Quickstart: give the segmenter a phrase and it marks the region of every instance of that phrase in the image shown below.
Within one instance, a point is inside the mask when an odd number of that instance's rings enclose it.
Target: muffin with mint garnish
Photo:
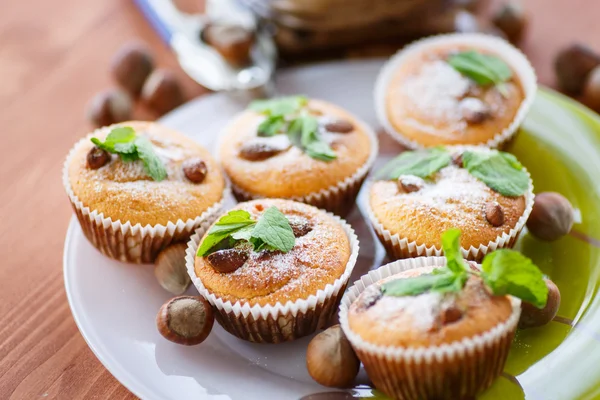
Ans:
[[[377,138],[371,128],[347,111],[331,103],[302,96],[291,96],[267,100],[258,100],[251,103],[248,109],[238,115],[225,129],[220,139],[219,152],[220,162],[231,181],[234,193],[239,201],[261,198],[285,198],[307,203],[343,216],[353,207],[357,193],[378,152]]]
[[[392,259],[425,256],[440,256],[443,250],[438,246],[443,232],[455,226],[463,232],[462,243],[463,257],[472,260],[479,260],[491,250],[513,247],[534,205],[533,187],[529,173],[512,154],[477,146],[448,146],[404,152],[384,166],[369,183],[366,211],[377,235]]]
[[[204,221],[213,220],[221,206],[226,190],[225,180],[217,164],[207,150],[182,134],[151,122],[132,121],[99,129],[77,143],[68,155],[64,165],[63,182],[71,203],[85,235],[94,246],[107,256],[122,261],[137,263],[151,263],[162,249],[175,242],[187,241],[196,228]]]
[[[230,333],[242,339],[262,343],[276,343],[293,340],[325,327],[336,312],[358,254],[358,241],[351,227],[338,217],[306,204],[282,199],[260,199],[239,204],[211,226],[204,224],[189,243],[186,259],[188,272],[199,293],[211,303],[216,312],[217,321]]]
[[[548,297],[548,289],[540,271],[528,258],[513,250],[502,249],[486,255],[481,265],[466,262],[461,255],[459,238],[460,230],[452,229],[443,234],[442,241],[445,257],[424,257],[393,262],[365,275],[348,290],[340,307],[340,322],[343,330],[362,363],[375,387],[395,399],[409,400],[426,398],[447,399],[473,398],[491,385],[502,372],[519,319],[522,301],[534,304],[538,308],[544,307]]]
[[[375,93],[376,110],[380,121],[390,136],[409,148],[433,147],[440,145],[484,145],[488,147],[499,147],[514,135],[533,102],[537,88],[535,72],[527,59],[520,51],[505,40],[487,35],[470,33],[435,36],[418,41],[401,50],[387,62],[378,76]]]

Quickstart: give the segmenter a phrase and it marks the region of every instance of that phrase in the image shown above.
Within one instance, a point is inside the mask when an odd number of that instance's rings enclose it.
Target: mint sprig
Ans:
[[[258,220],[254,220],[248,212],[243,210],[237,210],[231,211],[219,219],[211,228],[207,233],[197,251],[197,256],[202,257],[213,252],[227,239],[233,240],[233,245],[241,241],[249,242],[253,247],[255,251],[266,250],[278,250],[284,252],[290,251],[295,246],[295,237],[287,217],[274,206],[267,209]]]
[[[318,121],[313,116],[305,115],[297,118],[291,121],[288,131],[288,136],[291,142],[305,152],[312,158],[324,161],[330,161],[336,159],[336,155],[327,142],[324,141],[318,130]]]
[[[255,100],[251,102],[249,108],[254,111],[270,116],[284,116],[298,112],[308,104],[308,98],[304,96],[290,96],[286,97],[282,97],[274,99],[264,100]]]
[[[493,294],[498,296],[511,295],[530,303],[539,308],[544,308],[548,297],[548,290],[541,271],[535,266],[531,260],[520,253],[509,249],[500,249],[486,255],[483,260],[481,272],[470,269],[462,257],[459,239],[460,233],[459,229],[452,229],[445,232],[442,236],[442,245],[447,261],[446,266],[436,269],[430,274],[424,274],[416,277],[392,280],[383,284],[381,288],[383,294],[390,296],[414,296],[429,292],[437,292],[444,293],[461,291],[471,275],[480,277]]]
[[[469,172],[469,173],[485,183],[489,187],[503,195],[515,197],[520,196],[527,192],[529,185],[529,178],[522,165],[514,155],[499,151],[493,150],[489,152],[465,151],[462,156],[463,165]]]
[[[376,176],[381,179],[397,179],[402,175],[412,175],[420,177],[424,179],[430,177],[441,169],[450,164],[452,157],[444,147],[437,147],[433,148],[414,151],[405,151],[385,165]]]
[[[511,69],[503,60],[496,56],[479,52],[474,50],[470,50],[457,53],[450,56],[447,62],[455,69],[463,75],[472,80],[479,85],[485,86],[492,85],[500,85],[510,79],[513,74]]]
[[[156,154],[151,143],[146,137],[137,135],[132,127],[118,127],[112,129],[103,142],[96,138],[91,138],[91,141],[99,148],[113,154],[118,154],[123,162],[131,162],[141,160],[145,170],[152,179],[156,181],[163,181],[167,176],[167,172],[164,165],[160,159]]]

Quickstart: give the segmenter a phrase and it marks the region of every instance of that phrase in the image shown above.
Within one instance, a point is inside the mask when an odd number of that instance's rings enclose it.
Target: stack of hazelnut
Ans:
[[[596,53],[588,47],[579,43],[575,43],[563,49],[557,54],[554,65],[558,87],[567,94],[578,98],[585,104],[597,112],[600,112],[600,54]]]

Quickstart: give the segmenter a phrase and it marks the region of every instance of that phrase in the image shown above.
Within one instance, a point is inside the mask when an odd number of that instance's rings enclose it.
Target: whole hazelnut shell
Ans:
[[[527,26],[528,18],[521,5],[514,2],[510,2],[502,6],[492,17],[492,23],[505,34],[508,40],[513,43],[518,43],[522,38]]]
[[[129,42],[121,47],[114,56],[111,62],[111,71],[116,82],[133,96],[136,97],[139,95],[146,80],[154,68],[154,62],[153,57],[149,49],[139,42]]]
[[[133,105],[130,96],[124,91],[117,89],[111,89],[101,92],[94,96],[88,105],[87,110],[87,117],[94,126],[99,127],[107,126],[116,123],[126,121],[131,119]]]
[[[542,240],[549,241],[554,241],[569,233],[574,222],[574,213],[573,208],[569,201],[559,193],[553,192],[543,192],[536,195],[532,211],[526,224],[528,229],[532,235]]]
[[[214,322],[214,316],[212,308],[208,302],[202,296],[180,296],[171,299],[162,306],[157,314],[156,321],[157,328],[160,334],[168,340],[179,344],[191,346],[199,344],[205,340],[210,333]]]
[[[583,93],[583,100],[585,104],[596,112],[600,112],[600,66],[596,66],[590,73],[586,81]]]
[[[322,332],[313,338],[309,344],[307,349],[306,360],[307,369],[312,378],[321,385],[329,387],[347,387],[351,385],[358,374],[360,362],[350,344],[339,325],[335,325]]]
[[[191,284],[191,280],[185,265],[185,253],[188,245],[184,243],[177,243],[167,247],[159,253],[155,261],[154,273],[158,282],[164,289],[173,294],[180,295],[184,293]]]
[[[554,65],[555,71],[560,89],[571,94],[581,94],[588,76],[591,71],[600,64],[600,55],[596,54],[589,48],[581,44],[577,43],[561,50],[556,56]]]
[[[521,303],[521,316],[519,322],[519,328],[522,329],[532,328],[542,326],[550,322],[556,315],[560,305],[561,297],[560,292],[555,283],[548,279],[544,279],[548,288],[548,297],[546,305],[544,308],[540,309],[530,303],[524,302]]]
[[[147,79],[142,89],[142,99],[145,103],[159,114],[162,115],[172,110],[185,102],[185,98],[183,90],[180,83],[174,74],[170,71],[162,69],[156,69]]]

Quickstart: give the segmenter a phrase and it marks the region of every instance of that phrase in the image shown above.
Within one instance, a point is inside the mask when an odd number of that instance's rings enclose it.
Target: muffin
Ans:
[[[216,162],[204,148],[185,136],[155,123],[133,121],[98,129],[77,143],[66,158],[63,173],[63,184],[85,235],[94,246],[107,256],[122,261],[134,263],[151,263],[162,249],[175,242],[187,241],[196,228],[204,221],[213,221],[220,209],[227,190],[226,182]]]
[[[490,385],[502,372],[519,319],[521,301],[513,296],[494,296],[479,278],[472,274],[459,292],[442,293],[431,290],[420,294],[401,296],[389,295],[383,288],[395,281],[430,274],[436,269],[440,271],[446,260],[440,257],[422,258],[397,261],[365,275],[351,287],[342,301],[340,319],[342,328],[364,366],[369,377],[375,386],[392,398],[406,400],[427,398],[446,399],[472,398]]]
[[[441,255],[443,250],[439,246],[441,234],[449,228],[458,228],[463,232],[462,243],[463,257],[472,260],[480,260],[489,251],[513,246],[525,224],[533,206],[533,186],[527,170],[510,154],[475,146],[450,146],[446,148],[426,149],[403,153],[380,170],[369,184],[368,197],[365,209],[377,235],[391,259],[425,256]]]
[[[504,143],[514,134],[524,118],[533,101],[537,86],[535,73],[529,62],[521,52],[503,39],[481,34],[450,34],[432,37],[418,41],[402,50],[390,59],[381,71],[376,83],[375,98],[376,110],[380,121],[392,138],[411,149],[444,145],[485,145],[489,147],[498,147]]]
[[[343,216],[353,207],[357,193],[373,162],[378,151],[376,136],[368,126],[345,110],[328,102],[297,96],[269,100],[255,101],[226,127],[220,140],[219,151],[220,162],[230,179],[235,196],[240,201],[262,198],[285,198],[307,203]]]
[[[260,199],[239,204],[211,226],[207,223],[202,225],[189,243],[186,258],[188,272],[199,293],[213,305],[218,322],[230,333],[244,340],[263,343],[276,343],[293,340],[312,333],[317,329],[325,327],[336,310],[358,255],[358,241],[351,227],[340,218],[308,205],[284,199]]]

